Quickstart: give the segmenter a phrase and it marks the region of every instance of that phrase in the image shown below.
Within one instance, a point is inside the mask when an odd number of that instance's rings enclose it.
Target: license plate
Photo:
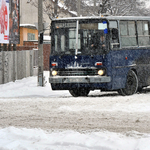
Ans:
[[[84,80],[76,78],[74,79],[69,79],[69,82],[78,83],[78,82],[82,82]]]

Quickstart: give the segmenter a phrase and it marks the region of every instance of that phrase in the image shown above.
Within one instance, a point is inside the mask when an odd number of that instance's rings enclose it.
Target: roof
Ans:
[[[36,26],[33,24],[20,24],[20,28],[21,27],[29,28],[36,29]]]

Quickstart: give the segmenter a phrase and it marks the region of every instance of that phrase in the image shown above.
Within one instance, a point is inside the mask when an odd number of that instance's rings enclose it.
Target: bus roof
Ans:
[[[148,16],[106,16],[102,17],[98,16],[91,16],[89,17],[76,17],[62,18],[53,19],[53,21],[57,21],[61,20],[59,21],[64,20],[64,21],[67,20],[75,20],[90,19],[100,19],[115,20],[150,20],[150,17]]]

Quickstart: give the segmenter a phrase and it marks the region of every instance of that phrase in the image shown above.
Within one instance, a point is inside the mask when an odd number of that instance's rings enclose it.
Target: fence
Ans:
[[[1,51],[0,54],[0,84],[2,84],[13,81],[28,77],[30,76],[37,75],[37,71],[38,57],[38,50],[28,50],[24,51]]]

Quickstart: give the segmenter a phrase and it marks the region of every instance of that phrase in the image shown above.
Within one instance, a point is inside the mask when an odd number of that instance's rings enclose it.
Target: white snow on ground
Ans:
[[[48,80],[49,73],[48,71],[43,73],[45,73],[45,86],[43,87],[37,86],[37,77],[31,77],[25,78],[21,80],[16,80],[18,81],[8,83],[3,85],[0,85],[0,97],[32,97],[52,97],[65,96],[70,95],[68,91],[52,91]]]
[[[0,150],[150,150],[150,134],[144,133],[139,133],[135,131],[128,132],[123,134],[118,133],[114,133],[103,130],[96,132],[89,131],[80,133],[72,130],[60,131],[47,131],[40,129],[36,129],[18,128],[10,126],[6,128],[0,128]],[[11,82],[0,86],[0,101],[10,101],[14,98],[21,98],[21,100],[25,100],[28,97],[32,98],[41,97],[46,98],[48,97],[52,99],[59,99],[62,97],[71,97],[68,91],[52,91],[48,82],[48,78],[49,72],[45,72],[46,79],[47,83],[46,83],[45,87],[41,87],[37,86],[37,77],[30,77],[19,80],[15,82]],[[150,93],[146,93],[144,94],[136,94],[132,96],[127,97],[117,96],[113,96],[112,99],[119,99],[117,100],[126,99],[132,99],[136,101],[137,99],[141,99],[139,103],[129,105],[128,109],[121,104],[113,106],[111,111],[115,111],[115,110],[119,111],[136,112],[136,111],[141,112],[150,112],[150,103],[143,103],[143,100],[148,100],[150,97]],[[90,98],[99,99],[100,91],[95,91],[90,93]],[[80,108],[73,110],[69,110],[66,105],[66,108],[60,108],[63,109],[68,109],[68,111],[78,111]],[[106,99],[111,98],[111,96],[107,97],[107,92],[106,97],[103,95]],[[99,95],[97,96],[92,98],[92,95]],[[86,109],[95,109],[91,107]],[[79,99],[87,99],[83,97]],[[99,111],[104,111],[103,109]]]
[[[80,133],[72,131],[68,131],[58,132],[46,133],[48,132],[38,129],[20,129],[12,127],[8,127],[10,128],[1,129],[0,132],[0,149],[3,150],[149,150],[150,135],[143,135],[142,138],[133,133],[132,132],[133,136],[127,136],[119,134],[107,132],[107,131],[100,132],[84,133]]]

